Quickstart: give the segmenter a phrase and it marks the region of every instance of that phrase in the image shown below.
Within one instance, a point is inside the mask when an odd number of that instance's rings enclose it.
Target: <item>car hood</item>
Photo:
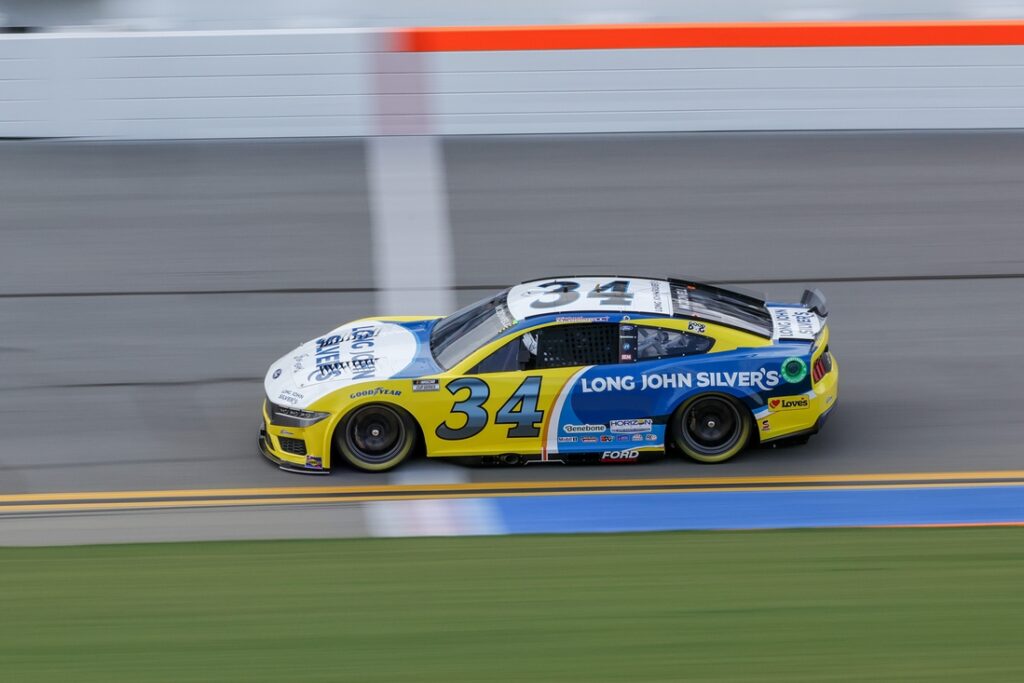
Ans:
[[[437,318],[411,320],[365,319],[345,324],[303,344],[281,358],[269,368],[265,380],[266,395],[272,402],[299,408],[306,407],[325,395],[341,388],[388,379],[429,375],[440,371],[429,352],[429,334]]]

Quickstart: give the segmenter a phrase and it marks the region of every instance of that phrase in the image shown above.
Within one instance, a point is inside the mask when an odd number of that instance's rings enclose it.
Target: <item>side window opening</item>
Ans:
[[[620,362],[620,348],[619,325],[614,323],[585,323],[551,326],[528,332],[509,341],[469,371],[470,374],[480,374],[578,366],[615,364]]]
[[[578,366],[614,364],[618,362],[619,340],[618,324],[610,323],[586,323],[554,326],[537,330],[537,365],[538,369]]]
[[[510,340],[473,368],[469,370],[469,374],[480,374],[528,370],[535,368],[535,354],[531,352],[525,334]]]
[[[708,337],[687,332],[658,328],[640,326],[637,331],[637,360],[640,361],[703,354],[710,350],[714,344],[714,340]]]

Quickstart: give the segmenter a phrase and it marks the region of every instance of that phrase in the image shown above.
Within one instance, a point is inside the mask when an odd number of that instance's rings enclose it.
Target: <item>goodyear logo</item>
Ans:
[[[768,400],[768,407],[773,411],[798,410],[810,408],[810,402],[807,396],[802,395],[800,396],[791,396],[775,397]]]

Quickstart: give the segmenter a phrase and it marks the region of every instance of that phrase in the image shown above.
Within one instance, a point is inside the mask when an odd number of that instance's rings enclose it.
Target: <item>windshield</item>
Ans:
[[[507,289],[497,295],[484,299],[456,312],[437,323],[431,333],[430,346],[432,354],[439,365],[446,370],[451,368],[506,329],[513,326],[515,322],[506,304],[508,291]]]

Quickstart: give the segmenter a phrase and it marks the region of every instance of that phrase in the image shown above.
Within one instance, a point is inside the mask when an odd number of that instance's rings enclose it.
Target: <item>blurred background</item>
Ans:
[[[624,0],[527,0],[510,4],[479,3],[468,0],[442,0],[426,3],[415,0],[289,0],[222,0],[215,2],[196,0],[4,0],[0,5],[6,27],[22,30],[234,30],[401,26],[424,25],[491,25],[524,24],[697,22],[968,18],[1004,18],[1024,16],[1024,3],[1011,0],[693,0],[684,3],[662,0],[631,2]]]
[[[0,0],[0,546],[199,540],[520,534],[556,531],[897,524],[877,501],[898,499],[903,523],[1021,523],[1024,427],[1017,405],[1024,374],[1024,238],[1024,23],[1024,2],[988,0],[532,0],[492,4],[463,0]],[[13,680],[290,680],[693,679],[821,680],[829,677],[1021,680],[1019,529],[724,533],[117,547],[0,549],[6,619],[0,621],[0,673]],[[322,478],[286,475],[259,457],[256,444],[264,371],[282,353],[348,320],[376,314],[444,314],[505,286],[535,277],[599,272],[701,279],[759,290],[776,300],[797,300],[806,286],[824,289],[830,304],[831,349],[843,369],[840,406],[824,431],[801,448],[755,449],[716,468],[671,459],[637,467],[480,468],[417,460],[382,476],[343,470]],[[610,478],[657,480],[821,483],[839,490],[609,496],[438,499],[262,505],[223,496],[335,487],[450,484],[541,483],[557,493],[570,481]],[[722,516],[692,512],[717,500]],[[666,21],[699,24],[660,34]],[[749,22],[726,30],[704,22]]]
[[[747,21],[1015,17],[1020,5],[988,2],[599,2],[527,2],[501,6],[464,2],[164,2],[135,0],[27,2],[0,1],[8,33],[0,38],[0,357],[0,465],[4,492],[234,486],[280,482],[280,474],[257,459],[254,444],[263,371],[280,354],[346,320],[375,313],[446,313],[503,285],[559,273],[592,272],[683,276],[748,286],[777,299],[797,298],[805,286],[820,285],[832,302],[834,350],[844,366],[843,411],[806,449],[752,454],[729,465],[731,473],[897,472],[1016,468],[1024,427],[1015,414],[1015,382],[979,383],[978,377],[1021,378],[1019,305],[1024,259],[1019,223],[1024,205],[1024,47],[930,34],[913,46],[879,44],[869,28],[841,46],[720,46],[661,48],[598,46],[571,50],[548,34],[517,34],[515,49],[429,48],[434,24],[626,21]],[[558,478],[601,475],[526,469],[422,476]],[[63,416],[57,421],[29,407],[42,404]],[[815,28],[798,40],[817,41]]]

